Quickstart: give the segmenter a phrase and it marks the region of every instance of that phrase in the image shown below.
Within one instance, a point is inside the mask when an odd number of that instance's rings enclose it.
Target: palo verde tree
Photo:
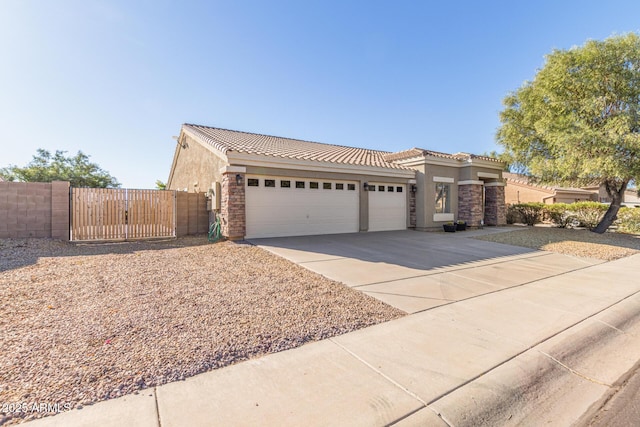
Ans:
[[[89,156],[79,151],[74,157],[65,157],[65,151],[56,151],[54,155],[43,149],[38,149],[31,162],[24,167],[10,166],[0,169],[0,176],[9,181],[36,182],[69,181],[73,187],[86,187],[99,188],[120,187],[120,183],[106,171],[102,170],[97,164],[89,162]]]
[[[516,163],[542,182],[562,183],[576,185],[599,184],[605,188],[611,203],[603,218],[593,231],[603,234],[615,220],[628,184],[632,181],[638,182],[640,170],[640,38],[635,32],[598,41],[589,41],[582,46],[564,50],[555,50],[546,57],[546,62],[533,79],[505,98],[503,102],[505,107],[500,116],[502,124],[497,133],[497,140]]]

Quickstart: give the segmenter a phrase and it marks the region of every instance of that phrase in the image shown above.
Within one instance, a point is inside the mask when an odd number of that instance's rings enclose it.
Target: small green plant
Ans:
[[[516,211],[520,220],[527,225],[532,226],[540,222],[541,222],[544,209],[545,205],[542,203],[524,203],[512,205],[514,210]]]
[[[556,226],[559,228],[569,228],[573,225],[576,220],[576,215],[569,209],[570,205],[562,203],[556,203],[558,204],[546,205],[544,209],[544,214],[545,218],[552,222]]]
[[[519,214],[516,208],[515,207],[516,205],[511,204],[507,206],[506,215],[506,220],[507,224],[514,224],[520,222],[520,219]]]

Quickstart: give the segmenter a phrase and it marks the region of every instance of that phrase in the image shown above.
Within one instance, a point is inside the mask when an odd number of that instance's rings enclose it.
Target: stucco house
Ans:
[[[626,188],[621,205],[629,207],[640,207],[640,198],[638,194],[638,190],[635,188]],[[596,186],[584,187],[585,190],[591,191],[594,195],[594,199],[602,203],[610,203],[611,200],[604,186],[600,185],[601,186]]]
[[[223,235],[231,239],[394,230],[413,228],[419,230],[438,228],[445,222],[464,219],[470,226],[506,224],[506,218],[502,172],[503,164],[491,158],[464,153],[448,154],[415,148],[395,153],[299,140],[190,124],[184,124],[180,132],[167,185],[167,189],[209,193],[212,211],[219,213]]]
[[[547,204],[562,203],[571,203],[583,201],[592,201],[596,200],[594,192],[586,189],[580,188],[542,185],[538,183],[531,182],[526,176],[505,172],[503,174],[506,183],[505,192],[505,200],[507,204],[514,204],[535,202],[539,202]]]
[[[578,188],[547,185],[531,182],[526,176],[518,174],[503,172],[503,176],[506,182],[505,193],[505,200],[506,204],[513,204],[533,202],[541,202],[546,204],[561,203],[571,203],[585,201],[596,201],[602,203],[610,203],[610,199],[603,185],[595,185],[582,187]],[[635,207],[640,207],[640,200],[637,189],[630,188],[625,191],[622,206]]]

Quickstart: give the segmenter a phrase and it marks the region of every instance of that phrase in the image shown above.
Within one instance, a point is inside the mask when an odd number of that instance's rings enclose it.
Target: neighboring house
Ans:
[[[536,202],[541,202],[546,204],[563,203],[571,203],[583,201],[591,201],[596,200],[594,192],[586,189],[578,188],[551,186],[543,185],[531,182],[526,176],[505,172],[502,173],[506,183],[505,192],[505,200],[506,204],[512,204]]]
[[[628,189],[625,192],[622,204],[622,206],[635,207],[640,207],[640,198],[638,195],[638,190],[634,188]],[[601,185],[602,186],[595,186],[583,187],[584,189],[589,191],[594,194],[594,199],[602,203],[609,203],[611,202],[610,198],[607,193],[605,188]]]
[[[231,239],[394,230],[413,228],[424,230],[437,227],[448,221],[465,220],[470,226],[506,224],[502,173],[503,163],[490,158],[463,153],[451,155],[416,148],[396,153],[334,145],[188,124],[184,124],[181,129],[166,189],[210,193],[212,209],[220,215],[223,235]]]

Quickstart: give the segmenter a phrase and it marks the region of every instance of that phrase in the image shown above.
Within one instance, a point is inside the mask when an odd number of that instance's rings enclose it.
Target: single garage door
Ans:
[[[387,183],[369,183],[369,231],[403,230],[407,228],[406,189],[406,185],[402,185]]]
[[[252,238],[346,233],[359,231],[359,207],[358,184],[353,181],[344,181],[248,175],[245,182],[246,224],[246,238]]]

